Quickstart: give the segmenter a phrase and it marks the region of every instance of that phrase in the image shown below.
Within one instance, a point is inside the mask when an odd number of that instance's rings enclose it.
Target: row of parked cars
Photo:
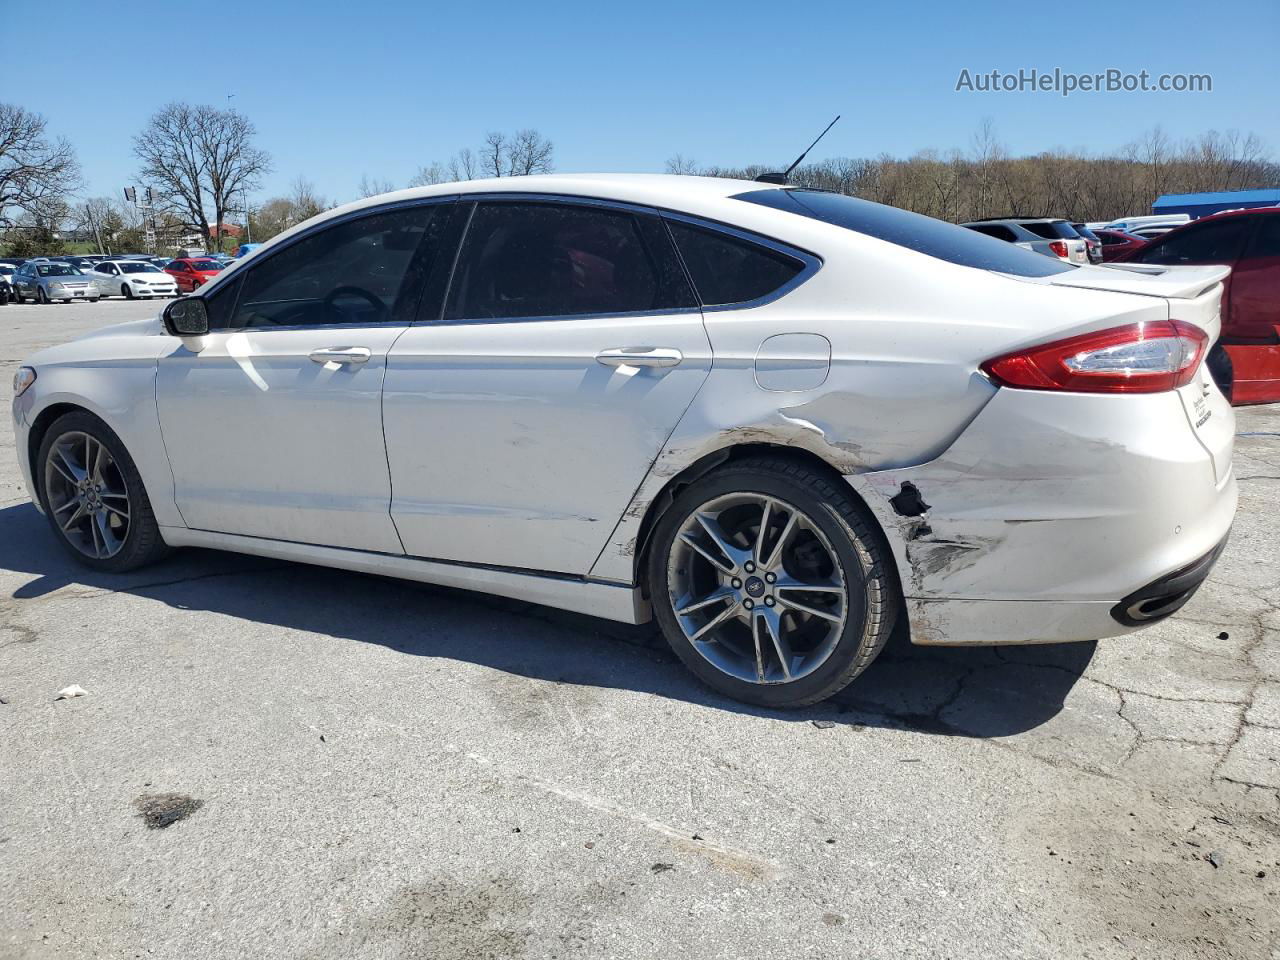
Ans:
[[[1064,261],[1078,264],[1112,262],[1144,245],[1149,241],[1189,222],[1190,217],[1183,215],[1136,217],[1110,222],[1076,223],[1060,218],[997,217],[968,222],[960,225],[976,231]]]
[[[1221,308],[1222,334],[1209,359],[1210,369],[1234,404],[1280,402],[1280,207],[1226,211],[1192,221],[1187,215],[1132,217],[1102,225],[1072,223],[1064,219],[1004,217],[963,223],[967,228],[1073,264],[1104,263],[1149,273],[1171,265],[1221,265],[1233,268],[1225,281]]]
[[[194,291],[220,272],[230,259],[217,256],[199,257],[163,258],[138,254],[117,256],[95,255],[0,259],[0,305],[15,300],[20,303],[30,300],[40,303],[67,302],[78,299],[94,301],[107,297],[118,296],[129,299],[176,296]]]

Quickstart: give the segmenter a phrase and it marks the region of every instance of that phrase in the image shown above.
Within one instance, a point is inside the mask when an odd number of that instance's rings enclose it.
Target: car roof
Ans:
[[[784,188],[780,185],[740,179],[661,174],[586,173],[582,174],[548,174],[472,180],[405,189],[362,199],[327,211],[308,223],[317,223],[367,208],[413,199],[487,193],[519,194],[523,193],[546,194],[606,200],[658,207],[700,206],[704,202],[714,202],[746,192]]]

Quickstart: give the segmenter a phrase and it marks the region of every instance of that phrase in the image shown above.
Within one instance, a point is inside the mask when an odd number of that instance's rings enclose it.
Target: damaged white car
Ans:
[[[916,644],[985,644],[1088,640],[1127,632],[1174,612],[1203,581],[1225,542],[1237,501],[1232,469],[1233,413],[1203,363],[1218,333],[1223,268],[1077,268],[950,224],[844,196],[753,182],[666,176],[536,176],[427,187],[376,197],[326,213],[278,237],[154,320],[122,324],[38,354],[17,372],[13,410],[22,470],[55,535],[78,560],[103,571],[128,570],[191,544],[474,589],[634,623],[655,618],[683,662],[717,691],[765,706],[807,705],[840,690],[872,661],[902,618]]]

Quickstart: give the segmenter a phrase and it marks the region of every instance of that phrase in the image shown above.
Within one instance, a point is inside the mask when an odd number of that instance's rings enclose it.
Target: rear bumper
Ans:
[[[1096,639],[1129,632],[1156,619],[1126,624],[1111,614],[1116,606],[1217,552],[1233,522],[1237,493],[1229,459],[1233,417],[1220,393],[1212,392],[1212,422],[1194,430],[1176,393],[1110,397],[1002,389],[942,457],[925,464],[846,478],[881,521],[897,562],[915,642],[935,644],[1033,643]],[[913,484],[927,509],[915,516],[902,516],[891,502],[905,483]],[[1209,560],[1195,584],[1163,584],[1185,600],[1208,572]],[[1219,469],[1209,451],[1217,436]]]

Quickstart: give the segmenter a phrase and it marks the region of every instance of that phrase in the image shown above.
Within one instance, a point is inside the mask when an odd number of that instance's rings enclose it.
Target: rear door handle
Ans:
[[[354,365],[366,363],[372,357],[372,352],[369,348],[361,347],[338,347],[336,348],[320,348],[310,352],[309,357],[313,362],[323,364],[330,363]]]
[[[596,356],[597,362],[608,366],[669,367],[682,363],[683,355],[680,350],[674,348],[654,347],[626,347],[601,350]]]

